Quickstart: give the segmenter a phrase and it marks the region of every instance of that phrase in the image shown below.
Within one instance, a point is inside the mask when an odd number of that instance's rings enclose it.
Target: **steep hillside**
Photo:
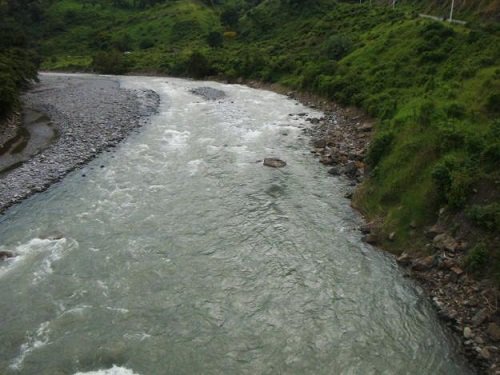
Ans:
[[[18,105],[20,92],[30,81],[36,77],[38,61],[38,59],[32,48],[31,38],[27,29],[26,25],[40,18],[41,12],[38,3],[31,1],[10,1],[0,0],[0,121],[4,120]]]
[[[456,2],[456,16],[471,21],[466,26],[419,18],[419,11],[439,15],[449,8],[432,2],[398,3],[394,9],[389,4],[378,2],[351,3],[326,0],[272,0],[248,2],[194,1],[169,1],[149,6],[138,4],[82,3],[71,0],[55,1],[47,10],[44,21],[38,25],[45,69],[90,70],[108,73],[147,72],[197,77],[212,76],[232,80],[241,78],[280,83],[294,89],[313,92],[345,104],[360,107],[378,120],[376,131],[366,162],[370,176],[356,195],[356,203],[369,217],[378,220],[380,241],[397,253],[403,250],[422,252],[428,241],[422,233],[439,218],[453,236],[466,242],[463,266],[474,272],[486,272],[500,281],[500,256],[496,249],[500,232],[500,120],[500,29],[497,20],[498,1]]]

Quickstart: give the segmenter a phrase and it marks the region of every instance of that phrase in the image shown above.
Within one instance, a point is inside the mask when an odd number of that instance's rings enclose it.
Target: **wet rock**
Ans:
[[[333,167],[328,170],[328,173],[333,176],[337,176],[341,175],[341,172],[339,167]]]
[[[219,100],[225,97],[226,95],[224,91],[216,89],[209,87],[200,87],[190,90],[190,92],[194,94],[202,97],[207,100]]]
[[[263,164],[264,165],[270,167],[277,168],[281,168],[286,166],[287,165],[286,162],[277,158],[265,158]]]
[[[486,331],[487,335],[493,340],[496,341],[500,341],[500,328],[497,324],[492,322],[492,323],[489,324]]]
[[[372,232],[374,228],[374,223],[372,222],[368,222],[370,223],[366,223],[360,226],[359,230],[364,234],[367,234]]]
[[[343,173],[347,176],[351,178],[357,177],[356,176],[356,174],[358,170],[356,164],[356,163],[351,161],[346,164],[343,169]]]
[[[365,242],[372,245],[376,245],[378,243],[378,239],[376,235],[372,233],[370,233],[362,237],[363,242]]]
[[[0,261],[3,261],[9,258],[11,258],[15,256],[13,252],[9,251],[0,251]]]

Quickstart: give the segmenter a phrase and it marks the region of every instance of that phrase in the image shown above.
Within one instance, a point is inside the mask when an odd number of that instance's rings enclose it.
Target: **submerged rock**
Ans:
[[[13,252],[9,251],[0,251],[0,261],[7,260],[5,259],[11,258],[15,256]]]
[[[287,164],[286,162],[277,158],[265,158],[263,164],[264,165],[270,167],[277,168],[281,168],[286,166]]]
[[[224,91],[209,87],[200,87],[190,90],[190,92],[194,94],[202,97],[207,100],[218,100],[224,98],[226,95]]]

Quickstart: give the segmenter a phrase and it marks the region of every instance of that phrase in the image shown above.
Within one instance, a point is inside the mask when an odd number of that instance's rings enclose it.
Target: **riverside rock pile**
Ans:
[[[118,82],[112,78],[100,77],[42,75],[40,82],[23,97],[25,106],[48,115],[59,137],[47,148],[17,168],[0,175],[0,213],[10,206],[28,197],[34,193],[43,191],[74,169],[89,161],[102,151],[115,146],[132,131],[147,122],[150,115],[156,112],[159,102],[159,96],[151,90],[128,90],[121,88]]]
[[[307,113],[290,114],[290,116],[306,117],[306,121],[310,122],[313,126],[303,129],[304,133],[311,137],[313,149],[311,151],[319,160],[323,164],[329,167],[328,173],[334,176],[342,175],[350,179],[354,185],[362,181],[365,174],[365,167],[364,160],[369,144],[373,127],[373,121],[358,110],[351,108],[344,108],[331,103],[312,101],[304,101],[304,97],[299,97],[294,93],[288,93],[289,97],[300,100],[306,105],[312,108],[319,108],[325,113],[322,118],[308,117]]]

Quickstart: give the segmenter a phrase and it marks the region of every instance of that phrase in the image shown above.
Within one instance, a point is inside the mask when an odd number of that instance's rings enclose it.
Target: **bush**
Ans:
[[[488,98],[486,104],[486,109],[491,112],[494,113],[500,113],[500,93],[492,93]]]
[[[394,133],[386,131],[378,134],[373,140],[368,151],[367,155],[366,160],[369,166],[373,168],[380,162],[380,160],[390,152],[394,139]]]
[[[340,35],[335,35],[326,40],[324,48],[327,58],[338,61],[344,57],[352,51],[353,45],[352,40],[346,36]]]
[[[480,243],[475,246],[470,250],[465,259],[465,264],[468,269],[473,272],[477,272],[483,269],[487,265],[488,261],[488,253],[485,245]]]
[[[500,203],[494,203],[487,205],[483,206],[475,205],[470,208],[467,212],[468,218],[472,221],[478,226],[487,230],[492,231],[500,232]]]
[[[94,70],[99,73],[108,74],[125,74],[128,70],[128,65],[123,53],[116,50],[113,50],[109,52],[101,51],[95,54],[91,65]]]
[[[453,208],[462,208],[465,204],[471,192],[478,171],[475,164],[472,160],[464,161],[460,160],[456,156],[449,154],[436,164],[431,173],[441,199]]]
[[[186,62],[186,71],[188,75],[192,77],[197,79],[205,77],[211,73],[211,68],[208,60],[205,55],[200,52],[196,51],[191,53]]]
[[[427,126],[431,125],[436,113],[436,109],[435,105],[432,101],[428,100],[426,100],[418,107],[417,112],[417,122],[421,125]]]
[[[223,36],[220,32],[214,31],[213,31],[209,33],[207,37],[207,42],[210,47],[215,48],[219,48],[223,46]]]

